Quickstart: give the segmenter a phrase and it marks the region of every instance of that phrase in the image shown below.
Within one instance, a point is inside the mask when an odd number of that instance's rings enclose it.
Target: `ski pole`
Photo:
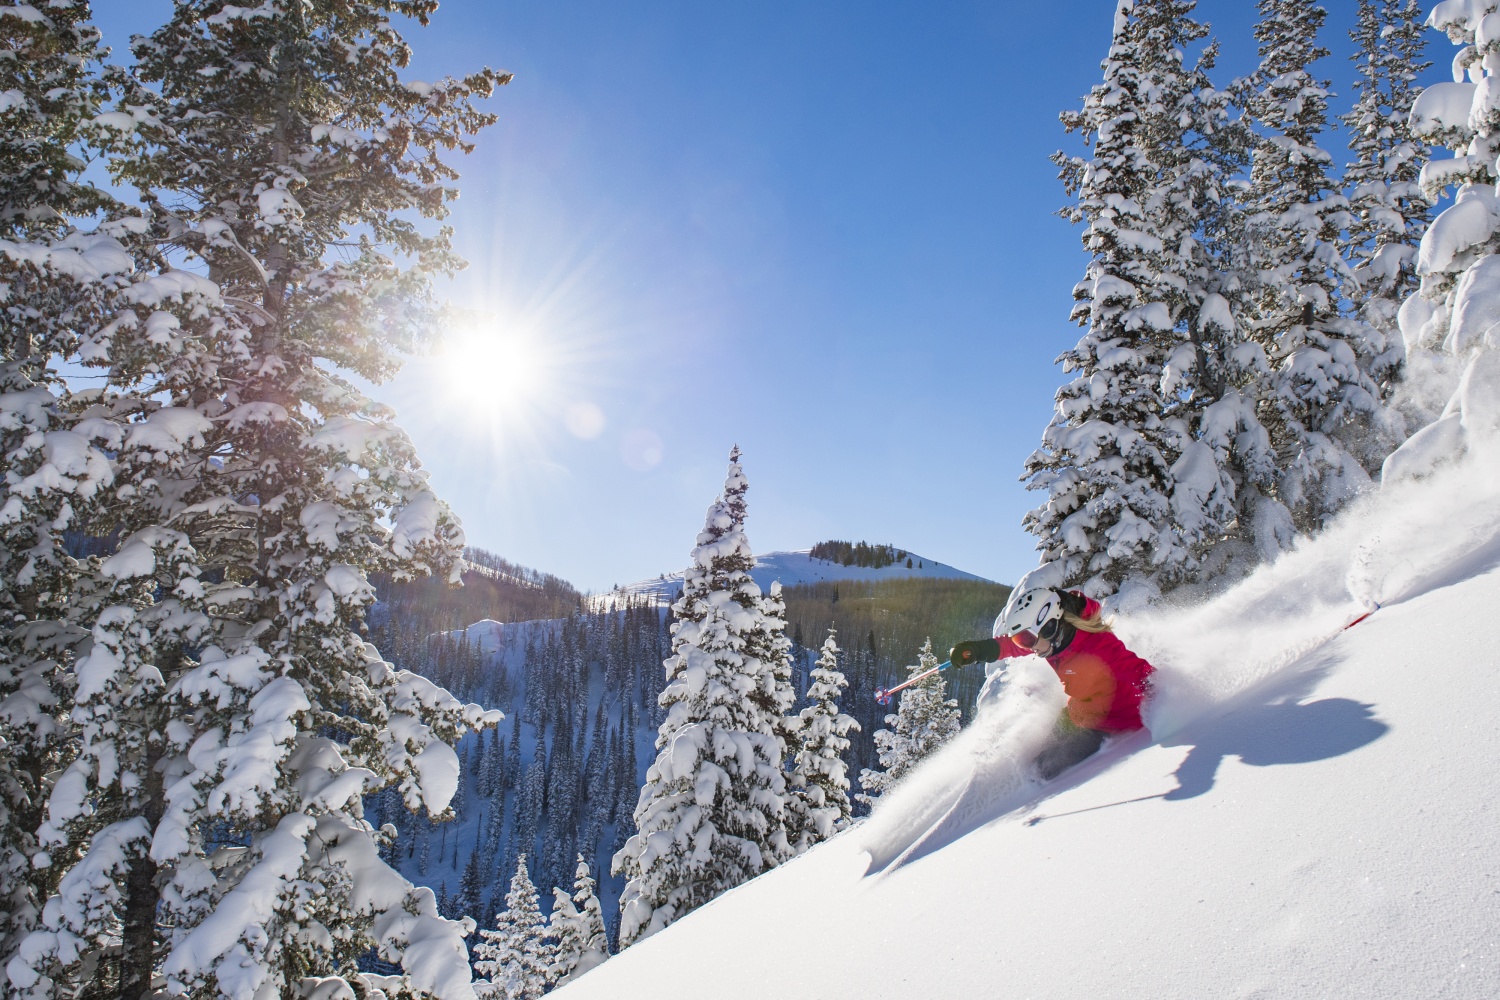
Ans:
[[[892,696],[897,693],[930,676],[951,666],[951,661],[946,661],[889,689],[877,689],[874,694],[878,703],[884,705],[889,704]]]

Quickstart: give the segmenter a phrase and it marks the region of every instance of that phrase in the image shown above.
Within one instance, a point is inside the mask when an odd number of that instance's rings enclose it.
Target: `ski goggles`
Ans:
[[[1012,634],[1009,638],[1019,647],[1029,650],[1034,649],[1039,641],[1044,640],[1050,643],[1054,641],[1058,634],[1061,623],[1061,619],[1053,619],[1043,623],[1037,630],[1022,630]]]

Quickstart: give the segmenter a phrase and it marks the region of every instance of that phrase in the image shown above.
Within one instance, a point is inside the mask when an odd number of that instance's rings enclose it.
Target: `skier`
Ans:
[[[993,639],[960,642],[951,649],[949,660],[954,667],[1032,654],[1045,658],[1057,674],[1069,698],[1065,712],[1059,717],[1052,738],[1035,761],[1038,774],[1046,781],[1098,751],[1106,736],[1142,729],[1141,706],[1153,666],[1126,648],[1102,616],[1099,603],[1075,592],[1038,588],[1014,595],[995,622]]]

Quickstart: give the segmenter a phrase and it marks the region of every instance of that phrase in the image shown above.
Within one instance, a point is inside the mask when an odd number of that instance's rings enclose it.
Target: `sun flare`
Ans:
[[[551,393],[555,379],[549,359],[535,338],[518,332],[485,330],[457,335],[450,339],[443,349],[442,375],[455,400],[481,410],[504,413],[515,413],[546,399]]]

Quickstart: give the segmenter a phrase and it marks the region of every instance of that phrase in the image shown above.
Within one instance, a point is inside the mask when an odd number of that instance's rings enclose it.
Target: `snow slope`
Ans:
[[[764,593],[772,582],[779,581],[783,587],[826,581],[874,581],[915,577],[979,580],[983,578],[909,552],[913,564],[911,568],[900,562],[881,568],[850,566],[811,557],[810,550],[771,552],[756,556],[751,576]],[[628,585],[622,589],[627,593],[653,595],[667,599],[674,598],[682,583],[684,573],[680,571]]]
[[[1389,485],[1328,531],[1214,600],[1194,607],[1152,609],[1119,621],[1121,636],[1160,667],[1146,733],[1113,745],[1042,790],[1018,766],[1062,697],[1037,660],[1021,661],[988,683],[975,724],[922,768],[869,820],[804,856],[720,898],[561,991],[565,1000],[624,997],[731,997],[1304,998],[1456,998],[1488,1000],[1500,995],[1500,813],[1495,793],[1500,715],[1500,654],[1484,631],[1500,601],[1500,457],[1492,447],[1424,481]],[[928,838],[922,836],[957,796],[961,821]],[[1382,609],[1345,631],[1375,601]]]

